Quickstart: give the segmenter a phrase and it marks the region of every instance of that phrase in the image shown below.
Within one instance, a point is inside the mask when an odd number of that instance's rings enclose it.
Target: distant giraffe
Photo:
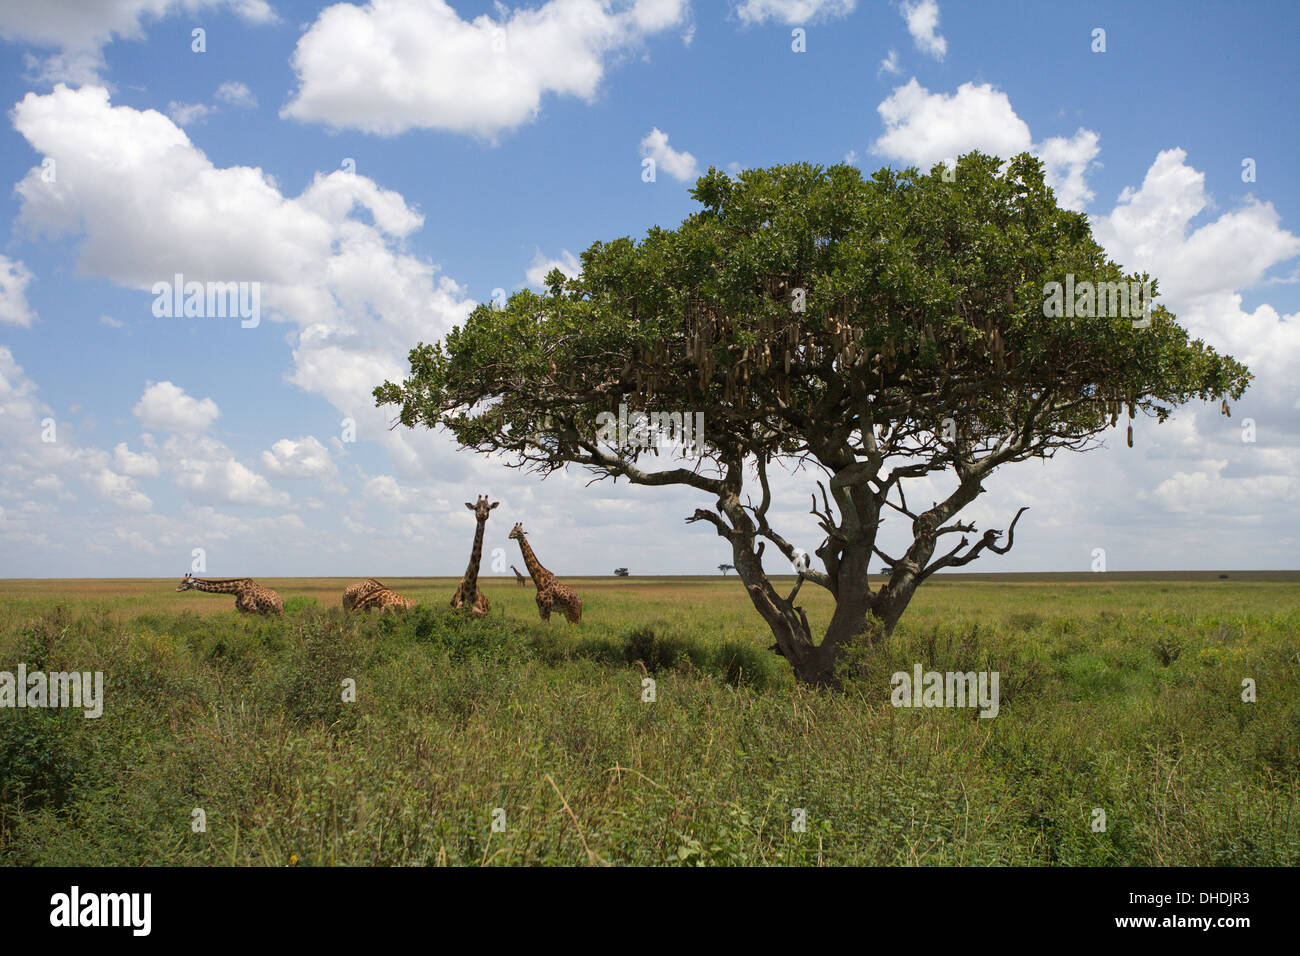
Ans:
[[[236,610],[242,613],[281,614],[283,610],[283,600],[275,591],[259,585],[252,578],[232,579],[197,579],[186,573],[180,585],[176,588],[177,592],[193,589],[210,593],[234,594],[236,598],[235,604]]]
[[[373,578],[369,578],[349,586],[344,592],[342,598],[342,606],[345,611],[351,611],[355,609],[358,602],[372,591],[385,587],[379,581]]]
[[[382,585],[377,588],[369,590],[358,599],[354,607],[356,611],[367,611],[378,608],[381,612],[392,610],[401,611],[413,609],[416,605],[415,601],[397,593]]]
[[[511,564],[511,569],[515,574],[518,586],[526,586],[528,579],[523,575]]]
[[[552,606],[557,606],[563,610],[569,623],[577,624],[581,622],[582,601],[572,589],[560,583],[554,575],[541,565],[527,541],[521,524],[517,523],[509,534],[509,538],[518,541],[527,568],[537,587],[536,599],[542,621],[549,621]]]
[[[391,609],[406,610],[416,606],[416,602],[396,593],[375,579],[371,578],[351,585],[344,593],[342,601],[345,611],[367,611],[378,607],[382,611]]]
[[[466,507],[475,512],[476,520],[476,532],[468,566],[449,605],[454,609],[463,608],[468,598],[471,616],[482,617],[489,613],[490,604],[486,596],[477,586],[485,526],[490,512],[498,506],[499,502],[489,503],[488,496],[481,496],[476,499],[476,504],[466,503]]]

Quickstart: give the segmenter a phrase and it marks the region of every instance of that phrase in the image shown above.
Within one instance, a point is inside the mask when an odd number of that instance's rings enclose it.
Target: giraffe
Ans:
[[[526,535],[520,523],[516,523],[508,537],[518,541],[527,568],[537,587],[536,599],[540,616],[543,621],[549,621],[552,606],[558,606],[563,610],[568,621],[573,625],[581,622],[582,601],[572,589],[560,583],[553,574],[541,565],[526,539]]]
[[[204,579],[194,578],[187,572],[176,591],[197,590],[212,593],[234,594],[236,598],[235,606],[237,611],[244,613],[279,614],[283,613],[283,600],[275,591],[259,585],[252,578],[234,579]]]
[[[355,609],[358,603],[370,592],[384,587],[380,582],[373,578],[369,578],[349,586],[344,592],[342,598],[342,606],[345,611],[351,611]]]
[[[360,611],[367,611],[377,608],[382,612],[392,610],[401,611],[413,609],[416,605],[415,601],[397,593],[382,585],[364,593],[356,602],[354,609]]]
[[[489,613],[490,603],[485,594],[478,588],[477,584],[485,527],[490,511],[498,506],[499,502],[489,503],[488,496],[481,496],[476,499],[476,504],[465,503],[467,508],[475,512],[477,526],[472,550],[467,570],[462,578],[450,603],[453,610],[465,606],[468,597],[470,613],[475,617],[483,617]]]
[[[514,573],[516,577],[518,586],[526,586],[528,579],[523,575],[512,565],[510,565],[511,569]]]
[[[371,578],[355,583],[345,590],[342,601],[345,611],[367,611],[378,607],[382,611],[391,609],[406,610],[416,606],[416,602],[396,593],[375,579]]]

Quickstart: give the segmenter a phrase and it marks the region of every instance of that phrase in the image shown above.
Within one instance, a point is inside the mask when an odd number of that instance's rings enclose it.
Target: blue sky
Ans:
[[[87,13],[82,3],[0,1],[0,97],[8,105],[0,163],[7,231],[0,266],[0,576],[180,575],[202,547],[209,575],[460,574],[475,527],[463,504],[484,492],[501,501],[486,544],[518,565],[508,527],[523,520],[542,560],[559,573],[701,573],[730,558],[717,536],[681,521],[699,502],[694,492],[586,485],[582,472],[539,481],[426,434],[390,432],[368,389],[403,372],[405,349],[458,323],[475,303],[528,284],[595,241],[677,224],[694,209],[687,190],[698,172],[798,161],[924,167],[974,147],[1005,156],[1026,148],[1043,157],[1061,203],[1087,212],[1112,258],[1160,277],[1163,300],[1195,334],[1251,364],[1258,382],[1229,420],[1200,405],[1098,452],[1002,469],[966,515],[988,528],[1029,503],[1013,552],[971,570],[1088,570],[1097,547],[1117,569],[1294,567],[1300,535],[1300,332],[1300,211],[1295,4],[1048,4],[770,0],[556,0],[528,5],[412,0],[328,5],[267,0],[107,0]],[[264,319],[253,329],[227,318],[155,318],[150,286],[178,271],[197,281],[261,281]],[[818,544],[802,479],[781,480],[775,510],[800,545]],[[655,182],[642,181],[644,157],[656,159]],[[1257,440],[1242,442],[1241,420],[1250,417]],[[343,418],[354,419],[357,441],[344,441]],[[205,52],[192,51],[194,29],[204,30]]]

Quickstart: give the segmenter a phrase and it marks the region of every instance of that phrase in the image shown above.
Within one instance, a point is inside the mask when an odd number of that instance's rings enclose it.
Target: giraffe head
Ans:
[[[526,534],[522,527],[522,523],[516,523],[509,534],[508,538],[522,541]]]
[[[475,512],[476,518],[479,522],[486,522],[489,516],[489,512],[498,506],[499,502],[489,502],[488,496],[480,496],[477,500],[476,505],[466,502],[465,506],[469,509]]]
[[[194,580],[189,572],[187,572],[181,582],[175,590],[178,592],[193,589],[195,586]]]

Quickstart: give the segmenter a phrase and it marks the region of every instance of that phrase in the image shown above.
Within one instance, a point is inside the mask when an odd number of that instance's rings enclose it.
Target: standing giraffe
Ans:
[[[283,613],[283,600],[275,591],[259,585],[252,578],[234,579],[197,579],[186,573],[180,585],[176,588],[177,592],[193,589],[210,593],[234,594],[236,597],[235,608],[242,613],[279,614]]]
[[[481,496],[476,499],[476,504],[465,503],[467,508],[475,512],[476,520],[476,532],[467,571],[461,580],[449,606],[457,610],[465,605],[468,598],[471,615],[475,617],[482,617],[488,614],[490,605],[486,595],[478,588],[477,584],[485,526],[490,512],[498,506],[499,502],[489,503],[488,496]]]
[[[581,623],[582,601],[572,589],[560,583],[553,574],[541,565],[527,541],[521,524],[517,523],[509,534],[509,538],[518,540],[527,569],[537,587],[536,599],[542,621],[549,621],[552,606],[558,606],[564,611],[568,621],[573,624]]]
[[[528,579],[523,575],[511,564],[511,569],[514,573],[516,577],[518,585],[522,587],[526,585]]]

